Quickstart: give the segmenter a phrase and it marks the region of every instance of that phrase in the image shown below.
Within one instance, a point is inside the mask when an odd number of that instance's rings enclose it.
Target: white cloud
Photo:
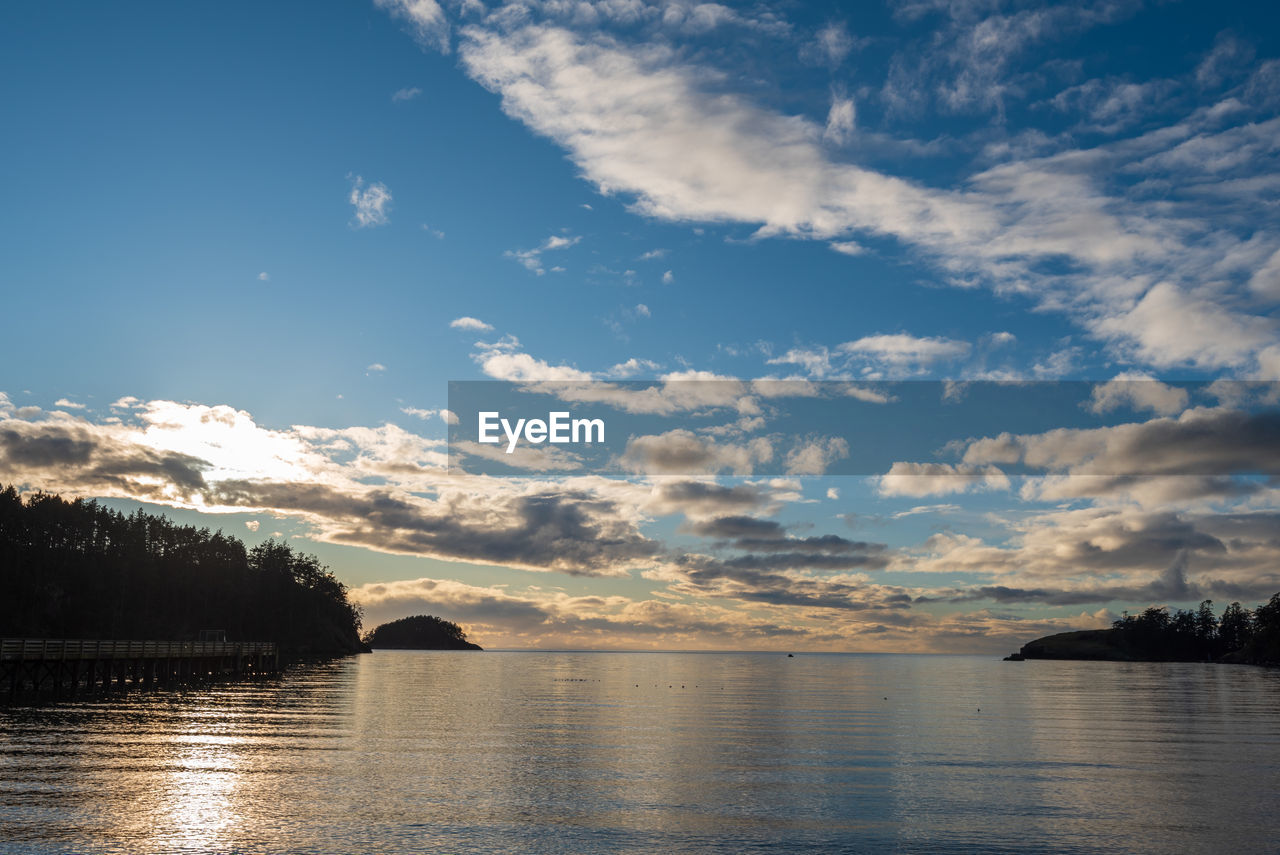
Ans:
[[[474,357],[486,375],[499,380],[524,382],[533,381],[588,381],[592,379],[592,374],[567,366],[554,366],[525,353],[490,349],[481,352]]]
[[[647,318],[651,317],[651,312],[647,305],[643,304],[637,304],[635,307],[634,312],[636,316]]]
[[[386,366],[380,363],[375,362],[366,367],[367,372],[379,373],[384,372],[387,370]]]
[[[956,196],[924,191],[910,183],[855,167],[828,163],[819,143],[822,132],[801,119],[773,114],[731,94],[702,92],[703,70],[681,64],[670,48],[655,44],[629,48],[608,40],[586,41],[562,29],[531,24],[504,34],[469,26],[460,54],[469,73],[502,96],[503,110],[567,147],[587,178],[606,191],[635,194],[637,210],[669,220],[763,222],[763,233],[793,233],[832,237],[855,228],[922,237],[980,236],[994,223],[989,212]]]
[[[581,236],[572,236],[552,235],[537,248],[526,250],[508,250],[503,255],[517,261],[527,269],[539,276],[543,275],[547,272],[543,265],[541,256],[545,252],[569,248],[580,242]],[[553,267],[552,272],[562,272],[564,268],[560,267]]]
[[[429,409],[423,409],[411,407],[402,407],[401,412],[414,417],[424,420],[430,419],[440,411]]]
[[[877,479],[880,495],[918,497],[968,492],[974,490],[1008,489],[1010,485],[1008,478],[995,465],[978,466],[962,464],[895,462],[887,473]]]
[[[245,522],[246,528],[251,532],[257,532],[260,527],[260,521],[256,520],[250,520]]]
[[[1127,311],[1098,319],[1092,326],[1099,336],[1113,341],[1117,346],[1149,364],[1162,367],[1184,364],[1206,367],[1225,366],[1247,366],[1258,352],[1276,340],[1276,324],[1268,318],[1245,315],[1224,307],[1220,299],[1190,293],[1169,282],[1162,282],[1153,286]]]
[[[1258,201],[1220,190],[1222,174],[1267,156],[1272,121],[1221,129],[1222,115],[1206,109],[1136,139],[1032,158],[996,155],[997,165],[942,190],[837,159],[822,143],[826,127],[808,118],[781,114],[725,89],[723,73],[690,63],[689,55],[659,40],[633,43],[538,22],[536,6],[527,16],[497,15],[464,29],[460,52],[465,70],[501,97],[504,111],[565,148],[581,173],[603,193],[625,195],[638,212],[670,221],[756,224],[758,236],[785,235],[821,239],[852,252],[857,233],[890,237],[918,251],[949,283],[1029,294],[1039,307],[1063,312],[1127,354],[1155,365],[1251,368],[1259,351],[1277,342],[1275,324],[1243,303],[1198,291],[1244,242],[1230,226],[1259,212]],[[1010,59],[1055,34],[1080,31],[1124,15],[1117,7],[1031,9],[1004,14],[980,14],[976,7],[952,4],[938,42],[900,59],[899,76],[926,83],[947,110],[999,109],[1015,89],[1006,76]],[[1168,288],[1183,306],[1214,309],[1204,322],[1191,312],[1171,341],[1156,341],[1149,320]],[[831,115],[831,133],[843,136],[852,125],[852,105],[839,104]],[[1149,205],[1149,186],[1137,177],[1184,189],[1159,205]],[[1227,216],[1217,217],[1203,209],[1210,199]],[[1206,179],[1188,180],[1187,167]]]
[[[470,316],[462,316],[451,321],[449,325],[451,328],[468,330],[483,331],[491,331],[495,328],[486,322]]]
[[[784,470],[787,475],[823,475],[829,466],[837,460],[847,458],[849,454],[849,447],[847,441],[839,437],[825,437],[805,440],[789,450],[784,459]]]
[[[386,185],[377,181],[366,188],[363,179],[356,175],[348,200],[355,208],[353,224],[356,228],[376,227],[388,223],[392,196]]]
[[[922,373],[935,363],[961,359],[968,355],[971,349],[969,343],[940,337],[918,337],[906,334],[882,334],[865,337],[839,345],[837,349],[842,353],[866,360],[894,371],[913,373]]]
[[[673,283],[675,279],[673,272],[674,271],[668,270],[663,273],[662,280],[663,284],[669,285]]]
[[[843,23],[831,22],[817,32],[813,45],[809,46],[809,52],[832,67],[840,65],[848,55],[854,46],[854,42],[846,27]]]
[[[449,23],[443,10],[435,0],[374,0],[375,6],[388,11],[394,17],[405,22],[416,39],[423,45],[445,53],[449,53]]]
[[[87,405],[71,401],[64,397],[55,401],[54,406],[66,409],[81,410],[85,409]]]
[[[259,273],[257,277],[259,281],[267,282],[271,280],[270,274],[264,271]]]
[[[397,90],[391,97],[392,102],[402,102],[412,100],[416,98],[422,94],[422,90],[418,87],[407,87]]]
[[[851,256],[855,256],[863,254],[866,250],[863,246],[854,241],[833,241],[829,243],[829,247],[839,253]]]
[[[1100,414],[1125,406],[1138,410],[1145,410],[1161,415],[1173,415],[1187,408],[1189,396],[1185,389],[1167,385],[1142,372],[1127,372],[1118,375],[1107,383],[1094,385],[1088,409]]]
[[[840,489],[833,487],[829,487],[826,492],[826,497],[831,500],[838,500],[840,497]]]
[[[825,129],[823,135],[824,139],[838,146],[843,145],[850,140],[854,132],[856,114],[854,100],[846,96],[833,94]]]
[[[616,364],[605,373],[611,378],[624,379],[629,378],[641,373],[652,373],[660,369],[661,365],[653,361],[632,357],[622,363]]]

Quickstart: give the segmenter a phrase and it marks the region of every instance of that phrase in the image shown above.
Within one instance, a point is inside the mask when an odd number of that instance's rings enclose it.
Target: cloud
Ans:
[[[813,42],[802,47],[802,56],[822,63],[834,68],[843,63],[855,44],[845,24],[841,22],[830,22],[817,32]]]
[[[673,272],[674,271],[668,270],[663,273],[661,280],[663,284],[671,285],[675,280]]]
[[[269,508],[323,522],[323,540],[390,552],[577,575],[620,575],[631,565],[643,565],[651,559],[660,546],[640,533],[616,504],[593,494],[571,490],[483,496],[453,493],[436,501],[423,501],[378,490],[356,492],[317,485],[288,485],[231,481],[219,483],[211,496],[222,506],[250,509]]]
[[[1131,357],[1158,366],[1185,364],[1206,367],[1247,365],[1256,353],[1276,339],[1276,324],[1266,317],[1246,316],[1223,306],[1221,300],[1186,292],[1167,282],[1161,282],[1150,288],[1129,310],[1096,320],[1091,327],[1102,338],[1110,340]]]
[[[659,515],[681,514],[694,519],[767,510],[776,504],[778,499],[774,490],[767,484],[753,483],[725,485],[706,480],[680,480],[664,479],[655,484],[645,503],[645,508]]]
[[[443,10],[435,0],[374,0],[374,5],[387,11],[395,18],[402,21],[408,26],[411,33],[420,44],[444,53],[449,53],[449,23]]]
[[[28,485],[52,492],[66,491],[82,495],[119,496],[159,502],[186,502],[206,485],[205,474],[211,468],[208,462],[192,455],[169,449],[150,447],[141,443],[137,434],[114,426],[95,426],[85,422],[30,422],[20,419],[0,418],[0,483]]]
[[[894,462],[887,473],[876,480],[880,495],[917,497],[961,493],[976,490],[1008,489],[1010,485],[1008,478],[996,466],[978,466],[963,464]]]
[[[846,96],[833,94],[825,128],[822,138],[835,145],[844,145],[852,136],[854,131],[856,114],[854,100]]]
[[[1185,389],[1167,385],[1146,374],[1138,372],[1120,373],[1108,383],[1094,385],[1089,410],[1100,414],[1123,407],[1129,407],[1135,410],[1145,410],[1161,415],[1173,415],[1187,408],[1189,396]]]
[[[612,378],[623,379],[630,378],[642,373],[652,373],[660,370],[662,366],[658,363],[651,360],[632,357],[622,363],[616,364],[605,373]]]
[[[363,179],[356,175],[349,196],[349,201],[354,207],[355,211],[352,225],[357,228],[375,227],[387,224],[392,200],[392,194],[384,183],[376,182],[365,188]]]
[[[525,353],[489,349],[483,350],[474,357],[486,375],[497,380],[522,382],[531,381],[562,381],[580,382],[592,380],[592,374],[567,366],[554,366]]]
[[[568,472],[584,468],[581,455],[553,446],[532,447],[525,445],[518,446],[511,451],[492,445],[456,440],[449,444],[454,466],[461,467],[460,458],[466,455],[501,464],[516,469],[531,472]]]
[[[1056,511],[1032,516],[1014,525],[1019,533],[1012,544],[998,548],[971,536],[941,534],[931,537],[920,554],[904,560],[917,572],[954,574],[967,571],[992,577],[994,583],[929,593],[925,599],[943,598],[957,603],[984,599],[1003,603],[1036,602],[1054,605],[1119,602],[1147,604],[1192,601],[1206,598],[1247,600],[1268,595],[1280,580],[1274,564],[1277,548],[1273,537],[1262,533],[1275,522],[1275,512],[1232,514],[1180,514],[1123,507]]]
[[[1034,158],[1009,148],[985,171],[971,171],[945,191],[844,161],[822,143],[826,127],[809,117],[786,115],[732,91],[728,76],[663,40],[630,42],[596,28],[574,29],[556,13],[534,6],[525,15],[495,14],[463,29],[459,53],[466,71],[501,97],[504,111],[565,149],[584,177],[605,194],[625,196],[638,213],[670,221],[754,224],[757,236],[785,235],[856,247],[862,235],[895,240],[950,284],[1028,295],[1041,308],[1062,312],[1123,355],[1161,368],[1179,365],[1249,369],[1277,338],[1276,324],[1238,294],[1253,263],[1241,251],[1249,240],[1280,249],[1257,191],[1225,190],[1227,175],[1247,180],[1267,155],[1271,121],[1248,122],[1224,110],[1199,109],[1178,123],[1090,149],[1075,149],[1051,139]],[[949,111],[1000,110],[1025,84],[1009,76],[1011,62],[1047,40],[1119,20],[1129,13],[1118,5],[1064,6],[983,15],[970,3],[946,6],[941,30],[895,58],[882,98],[891,110],[919,95]],[[852,106],[839,103],[829,117],[833,135],[846,135]],[[1149,205],[1152,187],[1171,187],[1160,205]]]
[[[1227,79],[1233,76],[1243,78],[1254,56],[1253,46],[1228,31],[1222,31],[1216,37],[1213,47],[1196,68],[1195,75],[1196,84],[1203,88],[1220,87]]]
[[[986,217],[963,201],[923,192],[906,182],[848,166],[831,169],[818,143],[821,133],[801,121],[765,111],[732,94],[702,92],[702,71],[681,64],[671,50],[661,45],[629,47],[603,37],[589,42],[555,26],[529,25],[503,33],[469,26],[460,53],[465,68],[484,85],[502,95],[503,110],[566,147],[587,178],[606,191],[634,194],[638,211],[667,220],[760,221],[766,233],[793,233],[832,236],[857,227],[943,234],[979,229]]]
[[[491,331],[495,328],[487,323],[476,318],[468,316],[462,316],[451,321],[449,325],[451,328],[468,330],[483,331]]]
[[[256,520],[250,520],[245,522],[246,528],[251,532],[257,532],[260,527],[260,521]]]
[[[1127,505],[987,516],[986,525],[1002,543],[945,531],[916,546],[900,547],[792,528],[767,517],[804,498],[798,480],[778,479],[729,483],[690,477],[619,480],[585,477],[496,479],[450,473],[440,440],[430,440],[389,424],[377,427],[268,429],[234,407],[129,401],[116,422],[96,424],[80,414],[62,413],[24,419],[0,404],[0,481],[67,493],[157,502],[202,512],[266,515],[292,521],[312,540],[448,561],[581,576],[622,576],[632,571],[661,586],[660,601],[601,595],[575,597],[556,591],[482,589],[449,579],[365,585],[361,600],[373,614],[442,613],[445,605],[513,643],[548,644],[567,639],[589,647],[601,637],[621,646],[675,644],[674,639],[765,644],[767,629],[840,649],[867,635],[894,649],[935,649],[946,640],[981,646],[969,634],[984,626],[1000,638],[1070,618],[947,614],[937,618],[912,607],[932,603],[948,609],[981,602],[1056,608],[1085,603],[1192,600],[1201,596],[1248,601],[1280,587],[1277,511],[1272,507],[1176,511]],[[1254,458],[1274,428],[1267,422],[1233,424],[1227,413],[1193,410],[1138,426],[1157,433],[1171,423],[1190,430],[1193,416],[1210,420],[1196,428],[1206,439],[1221,432],[1220,446],[1242,445],[1241,458]],[[644,534],[654,516],[683,515],[681,533],[709,539],[712,554],[682,553]],[[912,587],[874,581],[886,572],[978,577],[976,582]],[[956,466],[951,471],[897,472],[982,485],[988,473]],[[1276,505],[1275,489],[1247,497]],[[951,505],[911,509],[903,514],[944,512]],[[1197,446],[1185,443],[1172,451],[1185,459]],[[721,607],[715,599],[749,606]]]
[[[961,359],[969,354],[971,347],[968,343],[940,337],[917,337],[906,334],[882,334],[862,338],[839,345],[837,349],[841,352],[893,370],[910,373],[922,373],[931,365],[937,362]]]
[[[825,438],[811,438],[800,442],[786,453],[784,464],[785,474],[814,476],[824,474],[829,465],[835,461],[849,457],[849,445],[842,437],[827,437]]]
[[[270,281],[271,277],[266,271],[261,272],[257,275],[257,279],[260,281],[266,282]]]
[[[675,429],[657,435],[635,436],[629,438],[618,462],[625,470],[639,474],[713,474],[726,470],[737,475],[750,475],[756,465],[772,460],[773,450],[767,438],[759,437],[744,444],[735,444],[703,439],[687,429]]]
[[[422,90],[418,87],[408,87],[397,90],[391,97],[392,102],[402,102],[412,100],[416,98],[422,94]]]
[[[544,252],[565,249],[573,246],[580,242],[581,236],[571,236],[552,235],[537,248],[526,250],[511,250],[504,252],[504,256],[516,260],[527,269],[539,276],[544,275],[547,271],[543,266],[541,257]],[[552,268],[553,272],[560,272],[564,268]]]
[[[382,373],[387,370],[386,366],[380,363],[375,362],[366,367],[366,372],[373,373]]]
[[[85,409],[87,405],[71,401],[64,397],[55,401],[54,406],[66,409],[81,410]]]
[[[969,441],[962,455],[966,466],[1024,464],[1034,470],[1080,475],[1106,476],[1159,475],[1192,476],[1215,476],[1256,473],[1280,473],[1280,415],[1272,411],[1248,412],[1224,408],[1192,408],[1175,418],[1168,417],[1092,429],[1058,429],[1039,434],[1016,435],[1008,433]]]

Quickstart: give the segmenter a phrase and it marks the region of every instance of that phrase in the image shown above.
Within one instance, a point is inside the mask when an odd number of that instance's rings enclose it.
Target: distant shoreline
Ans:
[[[1124,643],[1122,635],[1115,629],[1069,631],[1042,637],[1023,645],[1018,652],[1005,657],[1005,661],[1047,660],[1135,662],[1155,663],[1168,662],[1219,664],[1240,664],[1276,668],[1280,663],[1250,658],[1242,651],[1234,651],[1215,658],[1171,655],[1157,655],[1145,654]]]

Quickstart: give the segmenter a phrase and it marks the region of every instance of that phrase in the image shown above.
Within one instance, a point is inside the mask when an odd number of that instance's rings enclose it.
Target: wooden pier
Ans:
[[[279,671],[278,647],[274,642],[236,642],[214,641],[184,642],[54,639],[1,639],[0,644],[0,691],[7,691],[10,700],[25,692],[60,694],[85,689],[134,686],[145,687],[171,683],[273,674]]]

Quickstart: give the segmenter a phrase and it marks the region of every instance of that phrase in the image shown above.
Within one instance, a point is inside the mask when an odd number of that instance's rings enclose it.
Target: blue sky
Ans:
[[[425,611],[460,621],[488,646],[772,647],[780,638],[819,649],[997,650],[1051,629],[1105,624],[1119,608],[1241,598],[1247,605],[1280,589],[1280,563],[1264,533],[1279,520],[1265,447],[1267,390],[1184,394],[1157,381],[1280,380],[1280,224],[1276,209],[1280,34],[1275,12],[1261,4],[910,2],[882,5],[635,2],[485,4],[382,0],[336,4],[9,4],[0,14],[0,148],[4,362],[0,367],[0,481],[158,510],[255,539],[276,533],[321,556],[360,596],[371,622]],[[643,380],[672,384],[714,377],[759,400],[751,381],[1037,380],[1141,381],[1100,388],[1090,419],[1113,433],[1018,440],[1021,459],[1053,462],[1013,477],[987,445],[940,465],[931,448],[876,475],[824,477],[777,465],[732,475],[732,468],[624,479],[570,472],[501,479],[451,477],[443,468],[448,381]],[[696,437],[717,454],[752,439],[743,406],[728,406],[720,430]],[[1131,457],[1154,442],[1176,462],[1163,476]],[[1103,458],[1112,479],[1086,475]],[[1221,453],[1261,447],[1256,460]],[[833,551],[806,538],[841,538]]]

